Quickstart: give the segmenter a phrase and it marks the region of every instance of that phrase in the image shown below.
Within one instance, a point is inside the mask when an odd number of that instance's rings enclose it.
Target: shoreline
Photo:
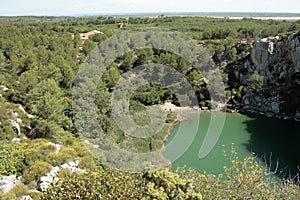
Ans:
[[[188,106],[184,107],[177,106],[169,102],[165,102],[165,103],[160,105],[160,108],[164,110],[167,114],[174,113],[176,114],[176,120],[168,125],[168,128],[167,128],[165,137],[163,139],[163,143],[165,143],[170,135],[173,128],[178,124],[184,121],[189,119],[186,115],[187,113],[194,112],[199,112],[201,111]],[[164,145],[163,148],[165,148]]]
[[[176,113],[177,115],[177,120],[178,122],[176,124],[189,119],[189,118],[187,115],[188,113],[193,112],[200,112],[198,113],[205,112],[210,112],[212,111],[208,109],[206,110],[202,110],[190,107],[183,107],[177,106],[169,102],[164,103],[159,106],[168,113]],[[233,113],[246,115],[258,117],[261,117],[272,118],[287,121],[293,121],[300,122],[300,120],[298,120],[291,116],[284,116],[286,117],[281,116],[277,116],[271,115],[273,116],[268,116],[263,113],[255,112],[257,111],[246,110],[236,107],[233,109],[228,107],[228,105],[226,105],[226,109],[225,111],[219,110],[218,109],[215,111],[219,111],[229,113]]]
[[[184,118],[182,112],[185,111],[190,111],[194,110],[190,107],[180,107],[173,104],[169,102],[165,102],[165,103],[160,105],[160,108],[166,112],[167,114],[174,113],[176,114],[176,120],[173,122],[167,125],[168,126],[166,132],[166,133],[163,139],[163,149],[165,149],[165,143],[170,135],[173,128],[178,124],[183,121],[184,121]]]

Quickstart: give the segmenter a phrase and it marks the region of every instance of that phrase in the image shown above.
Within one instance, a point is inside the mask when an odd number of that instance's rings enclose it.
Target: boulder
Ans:
[[[11,126],[15,128],[16,130],[16,132],[19,136],[21,134],[21,130],[20,126],[17,121],[13,120],[11,120]]]
[[[5,92],[9,90],[9,88],[5,87],[7,86],[1,85],[0,88]]]
[[[29,195],[25,195],[23,196],[22,196],[20,200],[33,200]]]
[[[17,177],[16,175],[10,175],[12,176],[8,176],[0,177],[0,192],[4,192],[4,193],[8,192],[14,187],[18,184],[21,183],[21,177]]]
[[[244,100],[244,104],[247,105],[251,104],[250,103],[248,98]]]
[[[300,113],[296,113],[294,117],[294,118],[296,121],[300,121]]]
[[[276,114],[280,113],[280,106],[278,102],[272,102],[271,105],[271,111]]]
[[[294,71],[295,73],[300,72],[300,46],[299,46],[297,47],[296,47],[292,53],[292,57],[293,63],[295,67],[295,71]]]

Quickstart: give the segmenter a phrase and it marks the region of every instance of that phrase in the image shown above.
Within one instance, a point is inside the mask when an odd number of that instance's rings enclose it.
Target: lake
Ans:
[[[227,113],[221,134],[216,144],[207,156],[203,158],[199,158],[199,151],[211,122],[211,113],[207,112],[205,113],[190,113],[188,118],[189,120],[184,121],[175,126],[167,140],[164,156],[170,160],[174,160],[175,151],[180,151],[185,152],[177,160],[173,161],[172,166],[173,169],[184,166],[193,168],[200,172],[204,172],[216,174],[224,173],[223,167],[230,164],[228,159],[224,157],[223,149],[222,145],[225,145],[225,149],[229,155],[232,145],[237,149],[239,158],[242,159],[255,151],[256,159],[260,164],[271,166],[274,171],[277,161],[279,162],[279,168],[278,173],[285,177],[289,175],[295,175],[298,171],[296,166],[300,167],[300,123],[293,121],[285,121],[263,117],[258,117]],[[195,138],[193,138],[192,133],[196,129]],[[189,141],[192,141],[191,145],[187,148]],[[173,143],[173,145],[167,145]]]

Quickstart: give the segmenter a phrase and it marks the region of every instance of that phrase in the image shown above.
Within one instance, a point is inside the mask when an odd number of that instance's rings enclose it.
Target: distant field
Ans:
[[[291,17],[275,16],[271,16],[267,17],[227,17],[230,19],[239,19],[248,18],[265,20],[280,20],[295,21],[300,20],[300,17]],[[212,17],[215,18],[223,18],[225,17],[221,17],[217,16],[218,17]]]

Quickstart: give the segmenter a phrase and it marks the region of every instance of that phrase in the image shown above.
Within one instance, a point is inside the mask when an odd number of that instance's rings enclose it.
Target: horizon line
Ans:
[[[284,15],[284,14],[300,16],[300,12],[255,12],[235,11],[184,11],[165,11],[167,12],[161,11],[155,11],[151,12],[110,12],[104,13],[106,12],[100,13],[84,13],[78,14],[80,13],[66,14],[47,14],[33,13],[29,14],[19,13],[1,13],[0,11],[0,17],[76,17],[97,16],[128,16],[133,15],[131,16],[148,15],[146,14],[155,15],[159,14],[162,15],[167,15],[172,14],[170,15],[183,14],[187,14],[185,15],[194,14],[202,14],[202,16],[206,14],[258,14],[279,14]]]

